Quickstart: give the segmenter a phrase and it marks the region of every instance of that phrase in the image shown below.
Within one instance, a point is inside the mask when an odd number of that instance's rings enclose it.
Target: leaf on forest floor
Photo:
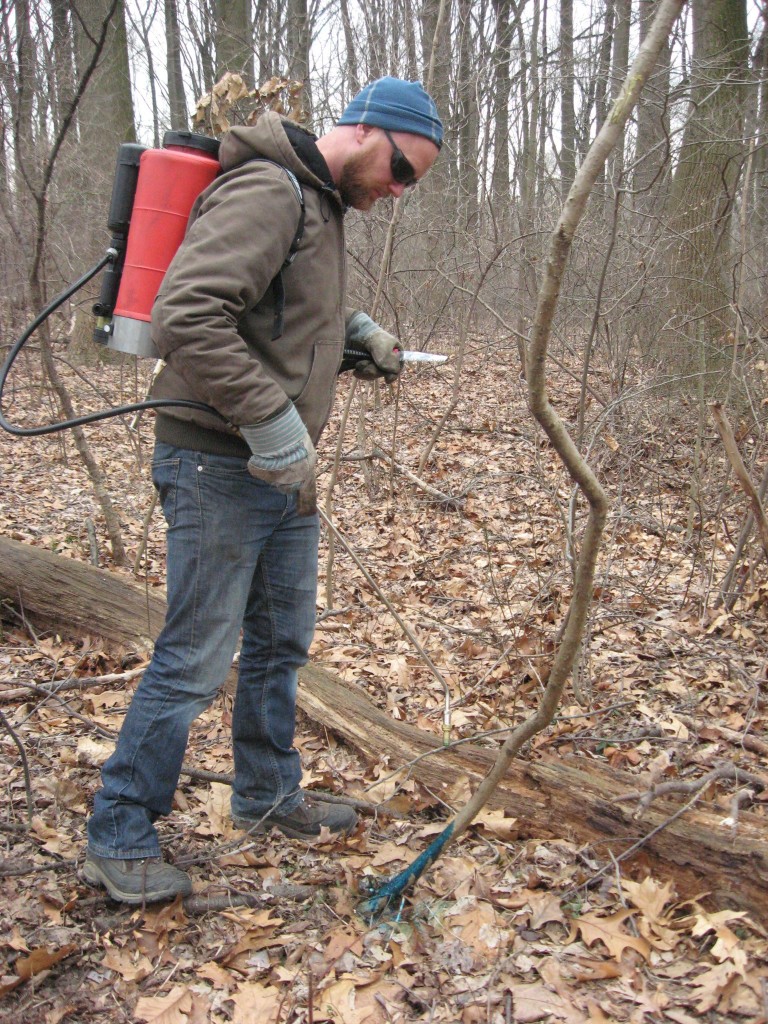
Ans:
[[[637,918],[637,925],[641,934],[655,948],[661,950],[673,950],[681,938],[680,929],[674,926],[674,907],[670,908],[669,913],[664,912],[673,896],[674,889],[671,881],[664,884],[658,882],[650,876],[646,876],[640,883],[622,877],[621,886],[627,898],[640,912]]]
[[[602,915],[596,912],[588,912],[573,919],[570,942],[578,932],[589,947],[600,940],[616,960],[620,962],[623,954],[628,949],[634,950],[647,960],[651,949],[649,942],[643,937],[629,934],[622,925],[637,912],[633,910],[621,910],[609,915]]]
[[[19,957],[14,964],[14,968],[18,976],[23,980],[27,981],[43,971],[47,970],[67,957],[71,956],[77,949],[76,944],[72,943],[56,949],[50,949],[46,947],[41,947],[31,950],[27,956]]]
[[[151,974],[153,967],[152,963],[148,957],[142,954],[137,954],[134,949],[110,947],[103,958],[101,966],[116,972],[126,981],[139,981]]]
[[[148,1024],[189,1024],[189,1017],[193,1003],[192,994],[187,986],[175,986],[167,996],[142,997],[138,1000],[134,1013],[134,1020]]]
[[[232,1024],[256,1024],[256,1022],[277,1021],[279,1017],[280,1009],[286,998],[285,991],[271,985],[254,982],[246,982],[238,987],[227,999],[233,1003]]]
[[[488,903],[468,897],[446,912],[444,920],[448,928],[467,945],[471,946],[476,952],[484,956],[490,955],[494,951],[498,951],[509,943],[510,935],[509,930],[492,906]]]

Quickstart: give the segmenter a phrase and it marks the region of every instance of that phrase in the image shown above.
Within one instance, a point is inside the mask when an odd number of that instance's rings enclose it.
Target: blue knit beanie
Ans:
[[[434,101],[419,82],[410,82],[392,77],[383,77],[367,85],[348,105],[337,123],[341,125],[367,124],[393,131],[404,132],[424,136],[440,148],[443,140],[443,128]]]

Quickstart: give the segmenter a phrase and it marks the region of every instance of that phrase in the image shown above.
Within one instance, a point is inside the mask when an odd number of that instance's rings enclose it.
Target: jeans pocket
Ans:
[[[208,456],[202,458],[198,467],[199,473],[204,477],[225,481],[230,481],[235,484],[251,479],[247,468],[248,460],[242,457],[218,456]]]
[[[181,461],[178,457],[154,461],[152,467],[152,481],[157,491],[164,516],[169,527],[174,525],[176,514],[177,484]]]

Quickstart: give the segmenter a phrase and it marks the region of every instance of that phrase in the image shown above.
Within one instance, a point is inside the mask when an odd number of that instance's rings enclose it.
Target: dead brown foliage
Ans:
[[[303,719],[299,736],[308,785],[374,804],[388,797],[395,816],[363,816],[360,831],[345,845],[307,848],[272,835],[248,842],[230,826],[226,783],[185,776],[162,834],[170,857],[191,871],[196,902],[131,911],[113,905],[78,880],[85,816],[134,680],[41,696],[32,687],[125,671],[141,663],[90,635],[73,642],[40,632],[19,608],[6,608],[0,652],[0,691],[30,688],[0,706],[9,727],[0,730],[6,797],[0,823],[2,874],[0,1020],[27,1022],[217,1022],[514,1021],[761,1021],[766,1015],[765,923],[706,898],[682,899],[667,878],[652,875],[642,854],[642,819],[638,818],[638,851],[626,861],[610,839],[583,848],[568,838],[518,841],[513,818],[489,811],[432,870],[399,912],[376,924],[355,916],[361,880],[400,871],[467,796],[463,779],[438,794],[415,783],[390,759],[371,765]],[[696,413],[678,396],[628,404],[595,435],[592,458],[613,500],[586,649],[573,694],[553,727],[527,753],[533,759],[565,752],[635,773],[639,804],[652,787],[677,783],[681,808],[693,796],[721,814],[737,846],[739,808],[764,813],[766,790],[742,785],[727,766],[760,777],[765,759],[766,584],[763,562],[744,560],[733,610],[717,609],[716,598],[744,513],[743,500],[726,485],[726,461],[713,430],[694,458]],[[335,520],[372,576],[410,626],[453,689],[452,739],[485,735],[491,745],[534,704],[569,597],[569,481],[530,420],[513,356],[478,345],[465,366],[460,409],[432,452],[423,478],[452,501],[441,502],[371,453],[374,441],[391,452],[395,397],[367,409],[368,436],[345,441]],[[440,734],[443,690],[351,559],[337,550],[333,609],[321,608],[313,659],[359,684],[391,715]],[[83,560],[91,555],[88,521],[93,518],[102,564],[110,567],[93,501],[70,442],[65,435],[21,442],[0,437],[0,527],[5,535]],[[90,429],[123,517],[126,546],[138,552],[151,491],[147,476],[152,424],[145,419],[136,438],[118,421]],[[412,471],[450,388],[449,368],[406,372],[397,406],[396,462]],[[195,726],[188,759],[197,769],[229,773],[228,697],[224,695]],[[163,523],[154,515],[140,572],[150,588],[163,587]],[[143,388],[117,366],[87,370],[115,405]],[[577,384],[564,374],[552,387],[563,419],[575,423]],[[760,462],[760,437],[746,431],[739,443]],[[46,414],[22,392],[12,413]],[[69,373],[81,407],[101,404]],[[31,823],[20,746],[29,765]],[[334,423],[320,453],[330,462]]]

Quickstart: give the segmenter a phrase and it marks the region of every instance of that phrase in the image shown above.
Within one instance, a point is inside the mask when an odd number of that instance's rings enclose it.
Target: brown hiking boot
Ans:
[[[323,827],[327,828],[333,834],[345,834],[351,832],[357,824],[357,815],[353,808],[348,805],[324,801],[321,797],[303,793],[300,802],[292,809],[284,813],[278,810],[259,818],[250,818],[239,815],[233,816],[233,821],[236,826],[252,834],[263,833],[273,826],[292,838],[310,840],[318,837]]]
[[[103,886],[113,900],[132,905],[138,905],[172,899],[179,895],[186,896],[192,892],[191,881],[186,873],[166,863],[159,857],[135,859],[115,859],[103,858],[88,851],[81,875],[89,884]]]

